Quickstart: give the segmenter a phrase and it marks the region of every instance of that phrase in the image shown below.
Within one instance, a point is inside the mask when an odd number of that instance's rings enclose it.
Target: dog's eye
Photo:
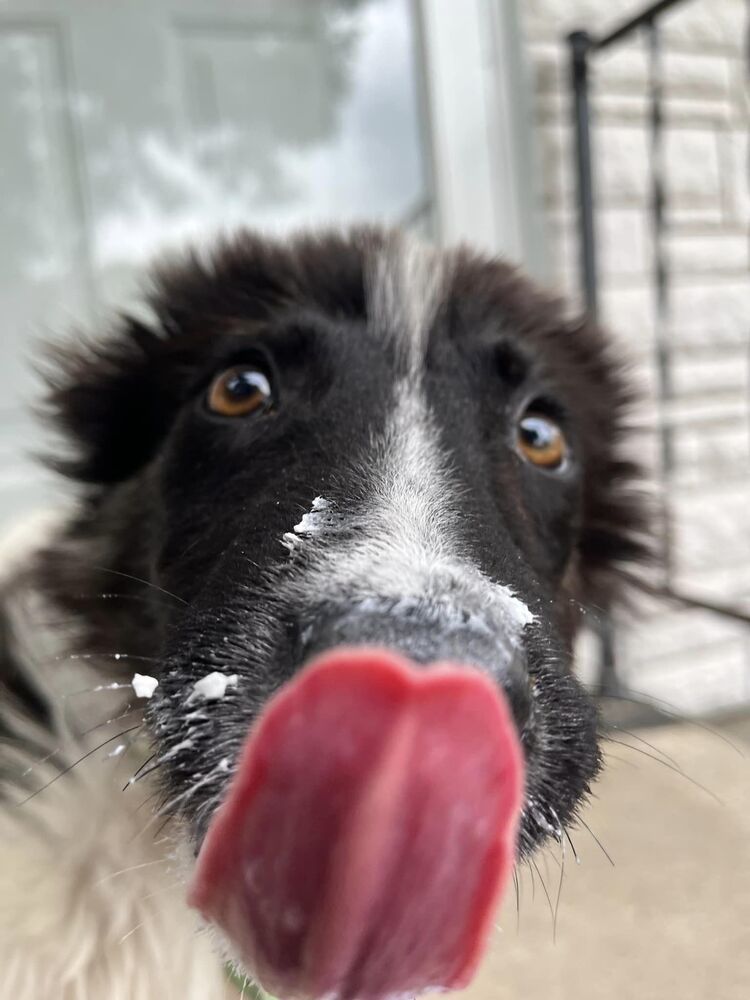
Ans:
[[[224,371],[213,382],[207,395],[207,404],[210,411],[222,416],[233,417],[246,416],[269,407],[272,400],[272,390],[268,377],[262,372],[253,366],[237,366]]]
[[[521,455],[534,465],[549,470],[561,469],[567,454],[567,445],[564,434],[556,422],[543,414],[528,412],[522,417],[517,426],[516,446]]]

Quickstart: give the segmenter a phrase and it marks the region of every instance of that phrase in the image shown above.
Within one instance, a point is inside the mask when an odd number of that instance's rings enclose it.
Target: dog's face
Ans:
[[[502,689],[512,710],[525,758],[527,779],[519,848],[525,853],[569,823],[599,766],[595,709],[570,672],[571,646],[580,610],[593,596],[599,606],[609,598],[612,567],[638,555],[639,510],[627,491],[633,469],[615,455],[625,394],[596,329],[563,322],[555,304],[541,297],[508,267],[461,252],[438,255],[393,234],[361,230],[348,237],[304,238],[286,247],[243,236],[203,265],[194,260],[160,275],[153,299],[154,329],[129,320],[115,338],[69,357],[55,392],[56,413],[80,449],[66,471],[90,484],[86,510],[57,551],[47,555],[47,578],[61,599],[86,618],[99,647],[152,657],[159,686],[146,711],[168,808],[181,816],[193,851],[198,851],[254,719],[274,692],[316,653],[356,645],[386,647],[423,664],[446,660],[479,667]],[[119,578],[134,601],[96,602],[106,580],[92,564],[150,581],[152,588]],[[220,700],[197,697],[195,683],[215,671],[231,678]]]

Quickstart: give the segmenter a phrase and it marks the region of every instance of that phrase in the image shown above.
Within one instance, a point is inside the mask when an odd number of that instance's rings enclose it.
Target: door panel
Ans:
[[[87,251],[81,236],[82,210],[76,172],[63,34],[55,24],[18,22],[0,25],[0,294],[2,325],[0,332],[0,519],[25,508],[41,480],[28,453],[37,440],[27,403],[39,387],[32,373],[36,338],[50,333],[58,324],[87,319],[89,302]]]
[[[280,231],[315,222],[337,223],[357,219],[416,220],[429,229],[431,197],[420,116],[418,48],[411,0],[247,0],[243,3],[191,0],[0,0],[0,293],[4,318],[0,343],[0,525],[44,499],[43,480],[23,452],[43,445],[41,431],[24,416],[26,401],[37,392],[26,361],[39,334],[64,333],[72,324],[97,325],[113,305],[132,308],[143,264],[162,250],[245,224]]]

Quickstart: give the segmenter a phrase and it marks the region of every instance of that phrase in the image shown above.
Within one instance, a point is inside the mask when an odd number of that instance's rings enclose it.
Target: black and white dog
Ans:
[[[8,998],[211,998],[225,995],[223,966],[185,901],[185,880],[228,787],[252,722],[270,697],[314,655],[342,647],[384,647],[420,664],[449,661],[475,665],[503,690],[517,727],[526,765],[518,846],[525,856],[550,837],[562,839],[599,768],[596,710],[570,671],[572,644],[582,608],[617,598],[620,566],[641,558],[644,515],[633,484],[637,469],[619,453],[628,389],[603,334],[586,323],[570,321],[510,266],[464,251],[437,252],[398,232],[361,229],[274,242],[247,234],[157,271],[148,300],[153,319],[122,318],[108,335],[64,346],[51,356],[51,417],[68,444],[55,466],[78,484],[76,508],[5,587],[4,644],[0,659],[0,771],[4,784],[0,870],[0,971]]]

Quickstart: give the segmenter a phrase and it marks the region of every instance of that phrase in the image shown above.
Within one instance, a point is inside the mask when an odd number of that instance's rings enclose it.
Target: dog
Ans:
[[[415,664],[468,663],[501,691],[522,749],[525,777],[516,848],[522,860],[551,838],[562,842],[600,767],[595,706],[572,673],[573,641],[586,607],[608,608],[620,595],[626,567],[646,557],[647,518],[637,490],[638,467],[623,454],[632,392],[617,353],[596,325],[566,318],[563,308],[506,263],[462,249],[438,251],[398,231],[367,227],[274,240],[244,232],[156,268],[141,310],[119,317],[109,331],[49,349],[47,419],[62,438],[49,464],[74,484],[75,500],[57,526],[33,533],[35,548],[6,579],[0,664],[3,798],[0,879],[0,965],[4,995],[15,999],[223,997],[228,986],[222,959],[239,954],[231,933],[220,951],[186,902],[185,885],[238,769],[248,732],[269,701],[314,657],[341,649],[383,649]],[[358,989],[342,981],[333,994],[354,1000]],[[239,950],[240,975],[258,973]],[[303,785],[311,759],[296,762]]]

